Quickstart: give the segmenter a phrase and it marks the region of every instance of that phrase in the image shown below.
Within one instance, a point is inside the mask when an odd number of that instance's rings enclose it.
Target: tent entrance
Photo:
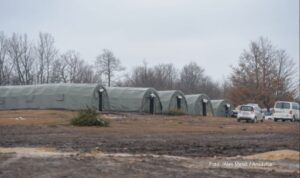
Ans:
[[[229,115],[229,106],[227,105],[223,106],[225,107],[225,117],[228,117]]]
[[[181,96],[177,96],[177,109],[180,110],[181,108],[181,103],[182,97]]]
[[[202,99],[202,114],[203,116],[207,116],[207,104],[208,100],[206,99]]]
[[[99,101],[98,105],[98,109],[99,111],[103,111],[103,100],[102,102],[103,98],[103,91],[105,90],[101,89],[98,91],[99,99],[98,103]]]
[[[156,95],[153,93],[151,93],[150,96],[150,113],[153,114],[154,114],[154,110],[155,102]]]
[[[150,99],[150,113],[153,114],[154,114],[154,99],[152,96]]]
[[[202,104],[202,114],[203,116],[207,116],[206,102],[203,101]]]

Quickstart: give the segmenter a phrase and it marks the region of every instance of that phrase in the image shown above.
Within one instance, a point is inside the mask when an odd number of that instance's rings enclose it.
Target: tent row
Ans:
[[[57,109],[78,110],[87,107],[87,106],[96,108],[100,111],[121,112],[142,112],[155,114],[166,113],[174,110],[178,110],[191,115],[213,116],[211,115],[223,116],[222,111],[222,105],[225,103],[223,110],[228,105],[227,101],[224,101],[221,106],[215,107],[213,99],[212,102],[206,94],[185,95],[180,91],[176,90],[166,91],[158,91],[152,88],[111,87],[104,87],[98,84],[44,84],[42,85],[10,86],[6,86],[0,87],[0,110],[17,109]]]

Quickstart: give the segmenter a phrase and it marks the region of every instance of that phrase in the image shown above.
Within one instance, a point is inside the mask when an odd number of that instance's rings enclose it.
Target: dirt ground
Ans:
[[[50,110],[19,110],[17,111],[0,111],[0,177],[130,177],[299,177],[299,145],[300,139],[299,132],[299,123],[266,121],[262,123],[240,123],[231,118],[176,116],[143,115],[129,113],[107,114],[103,115],[112,122],[109,128],[89,127],[75,127],[70,125],[71,118],[75,116],[77,112]],[[50,155],[47,151],[52,151]]]

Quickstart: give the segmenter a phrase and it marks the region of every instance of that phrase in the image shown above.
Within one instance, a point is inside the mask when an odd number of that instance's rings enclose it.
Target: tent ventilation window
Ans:
[[[64,101],[64,94],[57,94],[56,97],[56,101]]]

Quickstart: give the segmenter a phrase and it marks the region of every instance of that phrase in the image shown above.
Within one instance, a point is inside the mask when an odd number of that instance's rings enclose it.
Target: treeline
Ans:
[[[93,69],[92,65],[90,65],[81,58],[78,52],[72,50],[61,53],[59,51],[54,44],[54,39],[52,35],[47,33],[40,33],[39,36],[38,41],[34,43],[29,39],[26,34],[22,35],[14,33],[8,37],[2,32],[0,32],[0,85],[28,85],[33,84],[56,83],[64,82],[65,83],[88,83],[97,82],[97,78]]]
[[[120,61],[110,50],[104,49],[95,59],[91,64],[81,58],[79,52],[72,50],[64,52],[59,51],[55,46],[55,41],[53,36],[48,33],[39,33],[38,40],[34,42],[28,38],[26,34],[20,34],[14,33],[8,37],[4,32],[0,32],[0,85],[23,85],[53,83],[100,83],[107,86],[153,87],[159,90],[163,90],[178,89],[187,94],[200,93],[205,93],[213,99],[220,98],[226,98],[232,101],[236,105],[252,102],[257,103],[264,107],[271,107],[276,100],[293,100],[297,93],[296,74],[296,66],[292,59],[288,56],[285,50],[275,48],[268,39],[264,38],[251,42],[248,50],[242,52],[237,66],[233,66],[231,75],[221,83],[216,82],[206,75],[204,69],[196,63],[192,62],[178,69],[172,64],[160,64],[153,66],[148,66],[146,61],[145,63],[135,67],[130,71],[120,73],[125,70]]]
[[[121,77],[116,75],[120,72],[124,70],[119,59],[115,57],[112,51],[105,49],[102,52],[91,64],[81,58],[79,52],[72,50],[61,52],[55,47],[55,41],[53,36],[48,33],[39,33],[38,40],[34,42],[28,38],[27,34],[20,34],[14,33],[10,36],[6,36],[4,32],[0,32],[0,85],[23,85],[53,83],[101,83],[110,86],[153,87],[160,90],[171,89],[179,89],[186,93],[196,93],[203,92],[208,94],[214,98],[222,97],[222,92],[217,82],[212,81],[212,79],[204,73],[204,69],[193,62],[185,66],[180,70],[175,68],[173,64],[161,64],[151,67],[147,66],[145,62],[142,66],[137,66],[131,71]]]
[[[206,93],[208,95],[213,98],[224,98],[224,91],[219,83],[213,81],[210,77],[206,75],[204,69],[200,67],[197,63],[193,62],[183,66],[181,70],[175,68],[174,64],[159,64],[149,68],[146,62],[144,65],[135,67],[132,72],[128,75],[126,77],[119,85],[123,86],[142,87],[153,87],[159,90],[167,90],[178,89],[182,91],[186,94]]]

